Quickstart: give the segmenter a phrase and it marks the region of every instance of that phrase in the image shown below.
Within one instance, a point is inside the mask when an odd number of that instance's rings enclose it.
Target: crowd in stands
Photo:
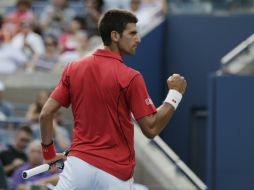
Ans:
[[[97,28],[97,24],[101,15],[106,11],[112,8],[125,8],[134,12],[139,19],[139,28],[141,29],[151,21],[154,16],[163,15],[167,14],[167,0],[78,0],[50,0],[46,1],[30,0],[16,0],[14,5],[9,5],[5,7],[0,5],[3,8],[1,17],[0,28],[0,73],[12,73],[21,70],[30,73],[34,71],[61,72],[64,67],[70,62],[80,58],[92,52],[101,42]]]
[[[43,163],[40,140],[39,115],[42,109],[42,108],[49,96],[49,92],[44,90],[40,91],[32,104],[27,106],[26,112],[23,116],[25,121],[18,123],[14,122],[10,118],[15,117],[15,106],[11,103],[5,100],[5,86],[0,80],[0,189],[10,189],[25,190],[32,187],[35,189],[47,189],[47,184],[57,185],[59,171],[54,171],[45,172],[25,180],[22,177],[22,171],[33,168]],[[70,132],[70,126],[65,123],[60,112],[58,112],[55,116],[53,124],[54,128],[54,139],[55,147],[57,152],[62,152],[70,146],[70,141],[71,137]]]

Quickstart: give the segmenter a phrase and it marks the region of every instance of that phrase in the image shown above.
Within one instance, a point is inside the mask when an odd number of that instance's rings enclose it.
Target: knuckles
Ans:
[[[183,89],[185,89],[187,85],[187,82],[185,78],[179,74],[174,74],[172,75],[167,79],[167,83],[170,88],[174,88],[177,87]]]

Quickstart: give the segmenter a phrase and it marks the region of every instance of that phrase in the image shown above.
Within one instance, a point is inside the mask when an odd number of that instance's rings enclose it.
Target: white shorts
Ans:
[[[110,174],[89,164],[86,162],[78,158],[73,156],[69,156],[67,159],[63,172],[60,174],[60,178],[57,185],[54,190],[133,190],[133,178],[130,179],[126,181],[121,180]]]

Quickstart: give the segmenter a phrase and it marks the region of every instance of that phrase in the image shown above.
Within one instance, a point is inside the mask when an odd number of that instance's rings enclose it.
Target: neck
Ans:
[[[119,55],[123,56],[123,54],[119,49],[118,47],[114,45],[109,45],[111,46],[104,46],[104,49],[109,50],[116,53],[121,54]]]

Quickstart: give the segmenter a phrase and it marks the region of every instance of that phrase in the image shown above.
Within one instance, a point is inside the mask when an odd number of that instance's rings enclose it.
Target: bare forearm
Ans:
[[[153,130],[155,130],[156,135],[158,135],[166,126],[168,122],[169,122],[173,115],[175,110],[174,109],[170,104],[164,102],[158,109],[157,107],[157,112],[155,116],[156,117],[154,125],[152,126]]]
[[[65,136],[60,132],[56,130],[55,131],[55,140],[59,145],[62,149],[66,149],[68,146],[67,139],[65,139]]]
[[[142,131],[146,137],[151,138],[152,138],[159,134],[165,127],[173,115],[174,111],[174,109],[171,105],[167,103],[163,103],[158,109],[157,107],[157,112],[154,114],[152,114],[143,118],[139,120],[138,121]]]
[[[40,119],[40,123],[41,137],[42,143],[47,145],[48,143],[49,145],[52,141],[53,131],[53,115],[49,115],[45,116],[41,116]]]
[[[53,99],[49,98],[45,104],[41,112],[40,117],[40,121],[41,139],[43,144],[47,145],[51,143],[52,142],[53,130],[53,121],[54,115],[59,109],[61,105]]]
[[[157,109],[157,113],[146,116],[138,120],[138,122],[144,135],[148,137],[148,138],[152,138],[159,134],[165,127],[166,125],[170,120],[173,115],[174,111],[177,109],[178,105],[180,102],[185,91],[187,84],[186,80],[181,75],[177,74],[174,74],[168,78],[167,82],[169,90],[168,94],[163,104],[158,108]]]

